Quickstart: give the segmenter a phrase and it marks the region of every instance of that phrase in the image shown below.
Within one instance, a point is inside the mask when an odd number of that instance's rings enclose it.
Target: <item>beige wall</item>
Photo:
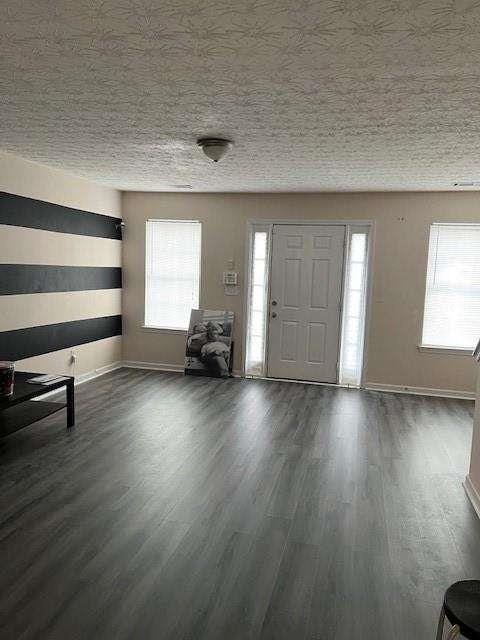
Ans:
[[[384,193],[332,194],[172,194],[130,192],[122,194],[122,210],[126,228],[123,250],[124,280],[123,312],[124,316],[124,360],[182,365],[185,337],[181,334],[168,334],[142,330],[144,302],[144,261],[145,219],[150,218],[197,219],[203,221],[202,242],[202,276],[201,305],[206,308],[232,309],[236,315],[235,338],[236,342],[235,369],[242,369],[243,356],[242,351],[246,227],[248,219],[294,219],[303,220],[324,219],[373,220],[375,224],[373,267],[373,289],[365,380],[369,382],[472,392],[474,388],[474,366],[471,357],[419,352],[417,348],[421,335],[427,256],[429,223],[442,220],[480,222],[480,195],[475,193]],[[242,296],[234,297],[224,296],[221,276],[232,256],[241,279]]]
[[[117,191],[9,154],[0,153],[0,190],[6,192],[106,215],[121,216],[120,195]],[[86,266],[121,266],[121,241],[58,233],[5,225],[0,225],[0,263],[23,264],[48,264]],[[5,331],[72,320],[79,320],[99,316],[115,315],[121,313],[121,290],[99,291],[54,293],[6,296],[0,296],[0,331]],[[78,360],[74,369],[70,358],[71,348],[19,361],[16,367],[22,370],[82,375],[121,360],[121,336],[74,347]]]
[[[13,155],[0,152],[0,190],[19,195],[106,215],[120,216],[120,195],[118,191],[37,163],[28,161]]]

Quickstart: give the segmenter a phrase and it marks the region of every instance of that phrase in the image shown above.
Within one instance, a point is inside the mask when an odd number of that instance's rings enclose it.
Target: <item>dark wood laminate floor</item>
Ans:
[[[62,413],[0,441],[0,638],[42,638],[214,639],[432,639],[443,591],[453,580],[480,576],[480,527],[461,486],[468,466],[473,402],[344,390],[328,387],[261,381],[184,378],[179,375],[123,369],[77,388],[77,430],[67,434]]]

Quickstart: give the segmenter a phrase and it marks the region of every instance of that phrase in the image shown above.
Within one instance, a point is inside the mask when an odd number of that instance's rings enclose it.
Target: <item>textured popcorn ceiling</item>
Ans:
[[[451,189],[454,181],[480,180],[480,0],[236,0],[125,0],[120,2],[87,0],[2,0],[0,4],[1,149],[122,189],[172,190],[174,185],[189,184],[197,191],[263,191]],[[232,151],[219,165],[212,165],[195,145],[196,137],[208,134],[228,136],[236,142]]]

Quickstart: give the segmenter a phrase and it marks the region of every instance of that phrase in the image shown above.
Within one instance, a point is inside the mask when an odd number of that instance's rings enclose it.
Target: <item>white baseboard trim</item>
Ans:
[[[184,372],[184,365],[171,364],[167,363],[155,363],[136,361],[122,361],[121,366],[128,368],[132,368],[150,370],[155,370],[169,372]]]
[[[171,364],[167,363],[155,363],[136,361],[125,361],[120,365],[127,368],[133,368],[149,370],[154,370],[168,372],[173,372],[184,373],[184,365]],[[239,370],[234,370],[232,373],[233,377],[243,377],[243,373]]]
[[[467,475],[463,484],[465,492],[469,499],[478,517],[480,517],[480,495],[471,480],[470,475]]]
[[[92,380],[106,374],[116,370],[122,367],[123,365],[122,361],[118,361],[108,365],[98,368],[90,372],[85,373],[75,377],[74,384],[76,386]],[[42,395],[33,400],[43,400],[62,391],[62,390],[55,389]]]
[[[472,392],[415,387],[377,383],[373,382],[367,382],[362,387],[367,390],[394,393],[462,399],[471,400],[475,400],[476,393]],[[156,363],[137,361],[118,361],[99,368],[76,377],[75,378],[75,386],[79,385],[116,370],[123,367],[168,372],[184,373],[184,365],[165,363]],[[251,378],[251,376],[244,376],[243,372],[239,370],[233,370],[233,377],[238,378],[244,377]],[[43,399],[58,392],[58,390],[47,392],[37,399]],[[295,380],[283,380],[281,381],[300,382]],[[327,385],[339,387],[344,385]],[[272,380],[271,378],[259,378],[261,379]],[[310,383],[313,384],[329,384],[327,383]]]
[[[366,390],[385,392],[419,395],[461,399],[471,400],[475,400],[475,392],[460,391],[419,387],[396,385],[372,382],[368,382],[363,385]]]
[[[81,384],[116,370],[122,367],[122,361],[118,361],[113,363],[96,369],[90,372],[80,375],[75,378],[75,385]]]

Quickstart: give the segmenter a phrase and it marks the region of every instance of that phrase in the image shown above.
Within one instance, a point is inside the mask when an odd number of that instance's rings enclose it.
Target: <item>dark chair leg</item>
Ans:
[[[436,640],[442,640],[443,636],[444,625],[445,615],[445,610],[443,605],[440,613],[438,625],[437,629]]]

